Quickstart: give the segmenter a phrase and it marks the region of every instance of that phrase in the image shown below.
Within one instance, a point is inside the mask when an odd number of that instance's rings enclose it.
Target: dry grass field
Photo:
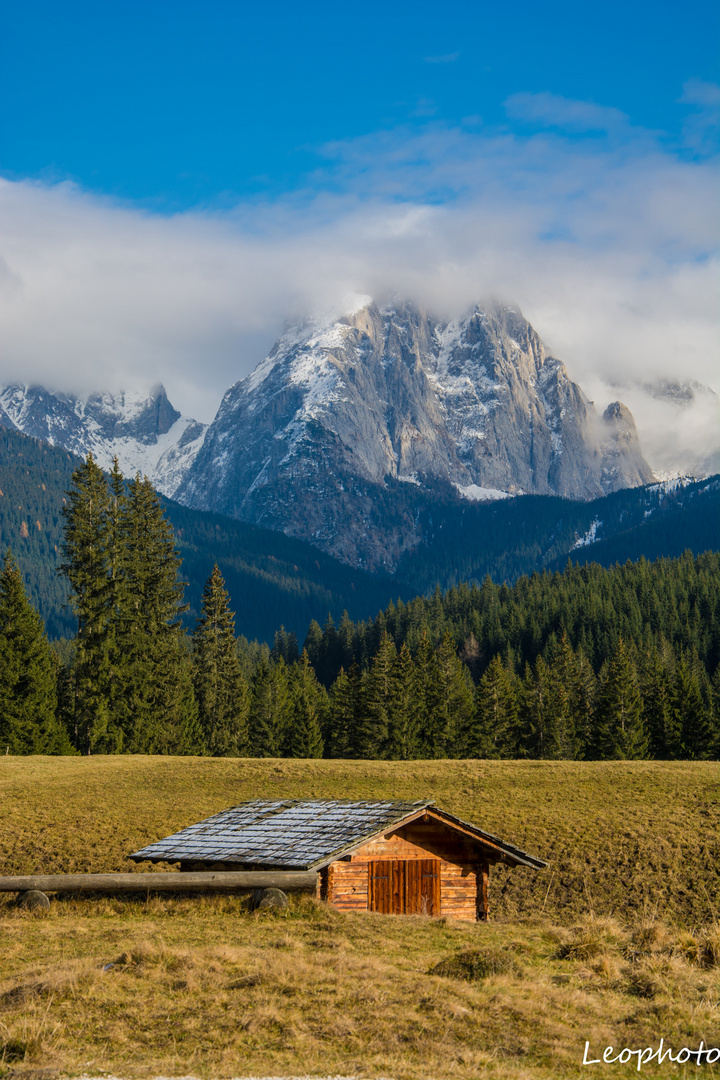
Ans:
[[[371,1077],[527,1080],[638,1075],[636,1056],[626,1064],[581,1065],[586,1039],[594,1059],[606,1048],[680,1047],[720,1046],[720,770],[717,763],[379,762],[137,758],[2,758],[0,762],[0,873],[142,870],[124,861],[128,851],[250,797],[433,798],[439,805],[550,861],[547,871],[497,872],[491,882],[492,922],[474,925],[422,918],[339,913],[305,897],[295,898],[288,912],[249,914],[241,897],[128,896],[54,900],[49,913],[40,916],[13,907],[12,897],[0,898],[0,1076],[49,1080],[53,1075],[180,1076],[218,1077],[333,1073]],[[720,1076],[720,1064],[697,1066],[645,1065],[641,1076]]]

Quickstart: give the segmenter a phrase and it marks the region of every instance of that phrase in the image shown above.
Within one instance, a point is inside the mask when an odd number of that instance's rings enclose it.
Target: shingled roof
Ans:
[[[497,857],[507,864],[541,868],[547,863],[435,807],[431,801],[253,800],[222,812],[127,856],[135,861],[170,862],[215,862],[287,869],[319,869],[372,839],[428,811],[482,846],[497,850]]]

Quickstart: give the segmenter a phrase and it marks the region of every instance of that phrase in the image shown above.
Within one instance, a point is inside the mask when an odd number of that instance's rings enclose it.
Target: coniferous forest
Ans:
[[[50,646],[41,619],[26,595],[20,570],[9,552],[0,575],[0,747],[11,753],[141,753],[360,758],[716,759],[720,754],[720,555],[716,552],[603,568],[592,563],[520,578],[511,586],[486,581],[391,604],[370,621],[311,622],[303,643],[280,627],[271,646],[236,638],[232,602],[217,564],[209,575],[194,630],[185,630],[181,563],[161,500],[146,479],[125,480],[116,466],[108,477],[91,458],[74,470],[64,504],[61,574],[71,592],[76,637]]]

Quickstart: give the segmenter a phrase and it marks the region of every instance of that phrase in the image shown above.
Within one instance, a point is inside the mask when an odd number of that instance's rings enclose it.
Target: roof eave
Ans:
[[[444,810],[432,806],[430,812],[435,816],[468,835],[486,848],[497,851],[497,859],[509,865],[521,865],[535,869],[540,869],[548,867],[548,862],[532,855],[490,834],[485,833],[472,824],[468,823]]]

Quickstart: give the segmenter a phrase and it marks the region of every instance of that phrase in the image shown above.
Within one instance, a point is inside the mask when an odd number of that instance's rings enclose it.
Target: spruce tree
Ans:
[[[293,631],[288,633],[282,624],[280,630],[275,633],[273,645],[270,651],[270,660],[274,662],[282,660],[286,665],[291,665],[299,660],[299,654],[296,633]]]
[[[202,614],[192,635],[193,681],[203,744],[207,752],[214,756],[243,756],[249,751],[248,714],[248,689],[241,673],[234,632],[234,613],[229,610],[229,596],[216,563],[205,586],[201,603]]]
[[[322,631],[318,622],[314,618],[309,625],[308,632],[303,645],[303,651],[307,653],[311,664],[314,670],[317,670],[320,658],[322,643]]]
[[[642,705],[636,668],[622,637],[609,663],[602,670],[597,698],[597,723],[595,737],[595,755],[601,759],[641,759],[646,756],[648,747],[647,734],[644,725]]]
[[[673,727],[679,734],[679,747],[676,756],[683,759],[697,760],[711,757],[713,752],[714,734],[710,709],[706,706],[700,687],[698,674],[682,655],[676,665],[674,677],[670,686],[669,707]]]
[[[127,608],[118,614],[116,640],[119,653],[122,657],[120,710],[127,749],[134,752],[181,752],[192,738],[197,716],[185,632],[180,621],[184,584],[178,580],[180,560],[176,552],[172,530],[163,513],[159,498],[149,481],[136,476],[129,486],[122,519],[123,565]]]
[[[411,760],[418,756],[418,746],[415,665],[407,645],[404,643],[396,655],[393,667],[393,676],[394,692],[388,706],[388,724],[387,757],[396,760]]]
[[[391,711],[396,689],[396,676],[395,665],[397,654],[394,644],[387,631],[383,629],[378,648],[365,681],[364,708],[354,733],[354,756],[367,759],[378,759],[384,757],[386,753]]]
[[[285,739],[285,756],[296,758],[321,758],[323,753],[323,743],[321,731],[323,724],[324,691],[317,680],[307,653],[304,649],[299,662],[294,668],[291,679],[291,701],[290,720]]]
[[[355,629],[346,609],[344,610],[342,616],[338,629],[338,634],[340,645],[340,649],[341,665],[348,671],[353,662],[355,654]]]
[[[458,657],[450,633],[446,631],[441,644],[435,655],[426,700],[426,728],[424,732],[425,755],[430,758],[446,758],[459,756],[459,739],[462,733],[467,730],[472,718],[474,705],[471,676]]]
[[[499,656],[495,656],[479,682],[476,692],[474,716],[466,729],[463,741],[463,753],[472,758],[511,758],[517,756],[518,744],[518,704],[515,680]]]
[[[353,698],[353,688],[349,677],[342,666],[337,677],[333,683],[329,693],[329,707],[330,723],[327,742],[325,748],[326,756],[333,758],[345,758],[350,756],[350,739],[355,720],[355,704]]]
[[[328,756],[334,758],[352,758],[358,756],[358,739],[357,734],[361,729],[364,712],[365,689],[359,666],[353,661],[347,674],[342,668],[331,689],[329,705],[330,721],[329,742],[326,751]]]
[[[562,750],[565,743],[568,724],[568,702],[566,689],[556,679],[541,655],[533,667],[527,664],[522,686],[520,709],[521,739],[524,752],[532,758],[543,759],[555,759],[563,756]]]
[[[326,623],[322,631],[322,635],[317,662],[313,664],[317,676],[320,682],[327,688],[331,685],[343,663],[342,648],[340,637],[331,614],[329,614]]]
[[[290,699],[288,667],[281,657],[276,663],[270,663],[266,657],[261,657],[252,676],[249,718],[250,744],[250,754],[255,757],[277,757],[281,754],[290,720],[291,703]]]
[[[149,482],[138,477],[126,487],[116,460],[108,481],[91,456],[74,472],[63,513],[65,520],[62,573],[67,577],[78,622],[78,633],[69,684],[62,686],[74,745],[86,753],[132,752],[181,753],[199,750],[199,735],[189,652],[179,616],[182,611],[182,584],[178,581],[179,559],[175,550],[172,529],[164,517],[158,497]]]
[[[109,753],[122,749],[124,733],[114,713],[113,702],[119,699],[114,687],[113,657],[117,655],[115,637],[115,616],[111,587],[110,554],[113,546],[110,517],[111,507],[109,489],[104,475],[90,453],[85,462],[75,470],[62,513],[65,521],[62,551],[64,560],[58,571],[68,578],[71,592],[71,602],[78,621],[76,652],[72,672],[73,687],[72,694],[71,738],[75,747],[85,753]]]
[[[653,759],[664,760],[673,759],[679,755],[680,743],[680,731],[676,725],[676,719],[671,708],[671,688],[672,678],[665,659],[657,648],[652,648],[642,659],[639,674],[645,728],[648,736],[648,753]]]
[[[558,759],[573,760],[582,756],[592,726],[595,689],[595,679],[591,667],[581,652],[575,653],[568,639],[564,631],[560,642],[556,641],[545,650],[550,686],[550,695],[554,712],[550,728],[550,742],[547,748],[547,757]]]
[[[0,576],[0,753],[27,754],[37,753],[50,754],[68,753],[72,749],[67,735],[57,718],[56,663],[46,637],[41,618],[27,599],[21,574],[12,556],[8,551]]]
[[[436,662],[435,653],[427,631],[422,629],[414,658],[413,703],[415,733],[417,752],[417,756],[422,758],[432,756],[430,749],[429,734],[431,727],[430,711],[432,707],[433,693],[436,677]]]

